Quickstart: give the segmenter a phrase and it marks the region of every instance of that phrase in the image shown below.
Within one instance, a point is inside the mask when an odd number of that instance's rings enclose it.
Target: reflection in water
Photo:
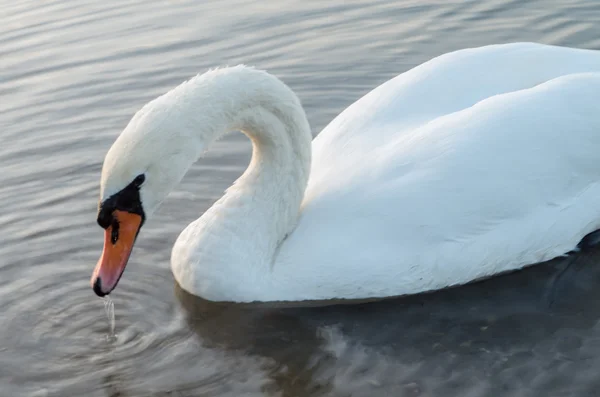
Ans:
[[[417,296],[361,304],[298,308],[268,304],[217,304],[192,296],[176,286],[176,294],[185,311],[186,321],[206,347],[216,347],[250,356],[267,358],[272,365],[268,375],[285,396],[349,395],[356,396],[391,395],[397,396],[532,395],[541,395],[542,390],[567,390],[576,395],[591,391],[568,380],[591,377],[600,362],[600,339],[595,334],[600,308],[597,304],[581,305],[584,301],[597,302],[600,294],[595,287],[600,280],[600,249],[593,249],[570,258],[562,258],[518,272],[466,286]],[[547,293],[556,287],[558,299],[552,302]],[[568,273],[555,282],[555,279],[570,262]]]

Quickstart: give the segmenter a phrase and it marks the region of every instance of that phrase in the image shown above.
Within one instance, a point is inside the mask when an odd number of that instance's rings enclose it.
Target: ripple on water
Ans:
[[[104,309],[104,300],[95,298],[87,282],[82,282],[80,273],[75,274],[64,271],[53,278],[42,277],[19,283],[18,289],[10,292],[15,298],[7,298],[8,291],[1,286],[2,318],[8,329],[2,335],[4,348],[0,363],[3,370],[0,379],[5,378],[13,385],[20,385],[20,389],[43,390],[45,395],[58,396],[70,395],[105,396],[108,390],[133,393],[166,392],[171,389],[188,387],[199,392],[212,390],[235,395],[239,392],[259,393],[269,381],[265,369],[273,366],[268,359],[251,357],[202,346],[197,336],[189,330],[173,297],[172,284],[162,271],[148,274],[140,279],[127,281],[114,295],[115,338],[108,338],[111,328]],[[150,296],[143,294],[149,287],[164,292],[164,300],[157,293]],[[53,284],[57,278],[63,281],[59,284]]]

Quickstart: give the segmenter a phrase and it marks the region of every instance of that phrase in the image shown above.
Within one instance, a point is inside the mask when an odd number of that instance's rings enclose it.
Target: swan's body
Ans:
[[[213,301],[264,301],[374,298],[410,294],[452,286],[548,260],[571,251],[585,235],[600,228],[600,52],[530,44],[511,44],[459,51],[441,56],[386,82],[350,106],[327,126],[312,143],[308,123],[298,99],[283,83],[268,74],[245,67],[222,69],[198,76],[145,106],[134,118],[107,155],[103,171],[101,200],[109,200],[141,173],[147,176],[139,191],[145,214],[150,215],[190,166],[222,133],[242,129],[254,142],[254,156],[247,171],[216,204],[181,233],[172,252],[172,267],[176,280],[186,291]]]

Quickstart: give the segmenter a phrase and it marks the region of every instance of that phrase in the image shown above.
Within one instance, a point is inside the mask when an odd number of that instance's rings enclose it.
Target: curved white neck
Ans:
[[[262,72],[245,68],[239,81],[226,72],[194,83],[202,86],[194,88],[203,94],[186,103],[186,109],[180,109],[177,113],[186,114],[186,121],[176,135],[190,137],[188,144],[196,148],[194,157],[185,147],[179,159],[187,157],[187,161],[171,161],[188,167],[218,139],[229,131],[240,130],[251,139],[253,146],[252,160],[244,174],[227,190],[226,194],[181,234],[173,249],[172,264],[176,277],[185,289],[196,290],[197,285],[184,285],[200,277],[208,282],[221,274],[258,274],[270,266],[280,243],[295,227],[310,171],[312,138],[306,116],[298,99],[290,89],[274,77]],[[198,269],[203,275],[193,274]]]
[[[232,128],[241,131],[249,137],[253,146],[252,159],[246,171],[201,218],[206,225],[207,231],[213,235],[224,234],[235,236],[236,242],[235,250],[241,251],[246,246],[246,253],[252,250],[254,258],[271,259],[278,245],[295,226],[309,175],[311,142],[309,133],[307,138],[298,125],[289,123],[290,118],[267,107],[266,106],[247,107],[238,114]],[[262,250],[261,255],[257,255],[257,250]]]

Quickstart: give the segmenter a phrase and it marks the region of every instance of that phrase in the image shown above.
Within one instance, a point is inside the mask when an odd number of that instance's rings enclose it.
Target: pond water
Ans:
[[[111,296],[115,304],[115,335],[112,339],[103,301],[95,296],[87,283],[102,248],[102,231],[95,222],[101,164],[107,150],[137,108],[186,79],[215,66],[243,63],[269,70],[295,90],[304,104],[315,135],[340,111],[378,84],[424,61],[451,50],[494,43],[526,40],[600,50],[600,4],[595,0],[486,0],[482,1],[400,0],[264,1],[232,0],[210,1],[127,0],[119,1],[0,1],[0,260],[0,396],[591,396],[600,394],[600,289],[599,250],[579,255],[562,278],[555,278],[567,264],[563,259],[477,284],[426,295],[351,306],[293,308],[215,304],[189,296],[176,286],[169,268],[170,249],[181,229],[207,209],[245,169],[250,157],[250,144],[241,134],[228,137],[195,166],[143,230],[119,288]]]

